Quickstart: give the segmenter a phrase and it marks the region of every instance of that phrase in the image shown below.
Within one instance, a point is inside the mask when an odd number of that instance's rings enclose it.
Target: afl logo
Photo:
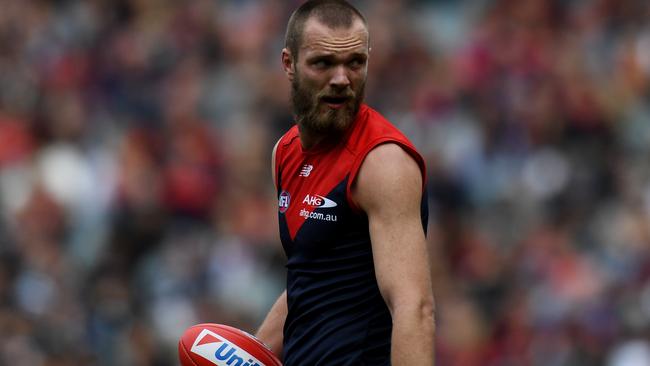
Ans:
[[[289,206],[290,202],[290,195],[287,191],[282,191],[279,197],[279,204],[278,202],[279,208],[279,212],[284,214],[287,210]]]

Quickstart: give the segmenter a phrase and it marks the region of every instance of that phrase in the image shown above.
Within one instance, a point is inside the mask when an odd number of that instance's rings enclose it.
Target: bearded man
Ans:
[[[296,124],[278,142],[273,151],[273,175],[277,190],[280,235],[287,258],[287,287],[273,306],[257,333],[257,337],[267,344],[283,361],[285,366],[324,365],[432,365],[434,361],[434,305],[425,235],[428,217],[424,160],[404,135],[382,116],[363,102],[370,50],[367,22],[358,10],[344,0],[317,0],[306,2],[294,11],[288,23],[285,44],[281,55],[283,68],[292,86],[292,102]]]

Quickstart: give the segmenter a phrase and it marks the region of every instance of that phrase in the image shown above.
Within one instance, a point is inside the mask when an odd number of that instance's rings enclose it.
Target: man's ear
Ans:
[[[294,77],[294,72],[295,68],[293,55],[291,53],[286,47],[282,51],[281,57],[282,67],[285,73],[290,81],[293,81]]]

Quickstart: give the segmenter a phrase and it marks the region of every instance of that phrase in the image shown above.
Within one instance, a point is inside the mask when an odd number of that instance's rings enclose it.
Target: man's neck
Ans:
[[[317,132],[310,129],[298,123],[299,136],[303,150],[311,150],[316,149],[325,148],[329,146],[333,146],[338,144],[343,134],[341,133],[329,133]]]

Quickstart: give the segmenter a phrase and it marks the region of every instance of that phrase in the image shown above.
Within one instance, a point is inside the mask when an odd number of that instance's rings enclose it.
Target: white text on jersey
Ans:
[[[301,203],[320,208],[327,208],[336,207],[337,203],[325,197],[318,195],[311,195],[307,194]]]

